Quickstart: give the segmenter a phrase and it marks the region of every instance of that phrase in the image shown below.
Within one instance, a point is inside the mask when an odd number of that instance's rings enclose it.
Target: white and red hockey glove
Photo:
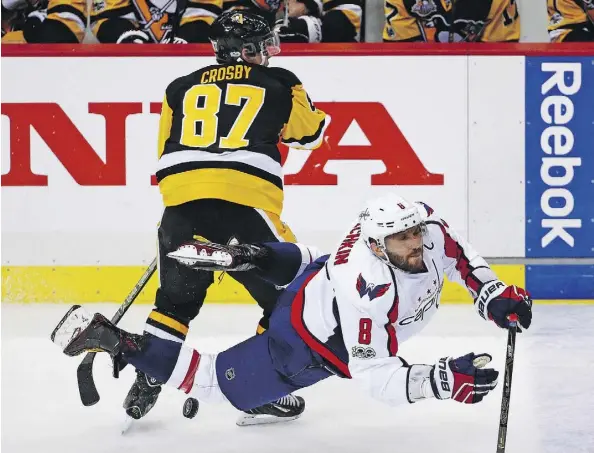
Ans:
[[[458,358],[447,357],[439,359],[430,374],[431,387],[436,399],[452,399],[461,403],[472,404],[479,402],[497,385],[498,371],[490,368],[482,368],[493,359],[489,354],[478,354],[470,353]]]
[[[474,305],[478,313],[483,319],[494,321],[496,325],[502,328],[508,328],[510,322],[508,318],[510,314],[517,314],[519,325],[526,330],[530,327],[532,319],[532,300],[530,294],[522,288],[513,285],[509,286],[498,280],[493,280],[482,285],[475,300]],[[517,332],[521,332],[520,327]]]

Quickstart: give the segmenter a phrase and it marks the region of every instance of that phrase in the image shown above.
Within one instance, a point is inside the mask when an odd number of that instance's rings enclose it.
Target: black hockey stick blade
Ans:
[[[517,315],[513,314],[509,316],[510,323],[508,333],[504,379],[504,385],[503,389],[501,407],[499,428],[496,453],[505,453],[506,446],[507,430],[509,415],[512,379],[514,360],[517,325],[518,319]]]
[[[100,399],[93,377],[92,370],[94,360],[96,353],[92,352],[86,355],[80,364],[77,369],[77,377],[79,388],[80,397],[84,406],[91,406],[97,403]]]
[[[90,352],[84,358],[77,369],[77,378],[80,397],[84,406],[90,406],[96,404],[100,399],[93,377],[93,364],[96,353]],[[121,319],[145,286],[155,272],[157,267],[157,257],[151,263],[138,282],[124,301],[110,321],[116,325]],[[114,376],[117,377],[117,370],[114,370]]]

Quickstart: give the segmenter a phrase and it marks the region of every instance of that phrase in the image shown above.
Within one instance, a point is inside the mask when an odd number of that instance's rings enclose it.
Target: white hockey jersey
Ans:
[[[388,266],[371,252],[361,236],[361,229],[358,223],[350,229],[336,250],[328,258],[318,271],[308,276],[292,306],[292,323],[306,343],[324,359],[339,376],[362,380],[373,397],[394,405],[408,402],[406,387],[408,364],[398,357],[399,345],[424,328],[438,309],[445,276],[467,288],[474,298],[483,283],[497,278],[486,262],[442,220],[434,215],[432,209],[422,203],[417,204],[427,226],[423,256],[426,272],[410,274]]]

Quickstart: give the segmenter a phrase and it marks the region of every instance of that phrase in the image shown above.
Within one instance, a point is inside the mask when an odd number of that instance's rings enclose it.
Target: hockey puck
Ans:
[[[199,408],[199,403],[197,399],[193,398],[187,398],[183,406],[183,416],[189,419],[191,419],[195,417],[198,412]]]

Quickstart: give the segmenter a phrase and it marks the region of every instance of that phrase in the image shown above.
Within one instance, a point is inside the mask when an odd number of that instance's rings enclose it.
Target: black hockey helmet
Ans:
[[[212,43],[218,64],[223,64],[236,62],[241,58],[244,48],[247,56],[254,57],[260,52],[264,58],[280,53],[280,42],[278,36],[271,28],[267,21],[259,15],[245,10],[224,11],[211,25],[209,38]]]

